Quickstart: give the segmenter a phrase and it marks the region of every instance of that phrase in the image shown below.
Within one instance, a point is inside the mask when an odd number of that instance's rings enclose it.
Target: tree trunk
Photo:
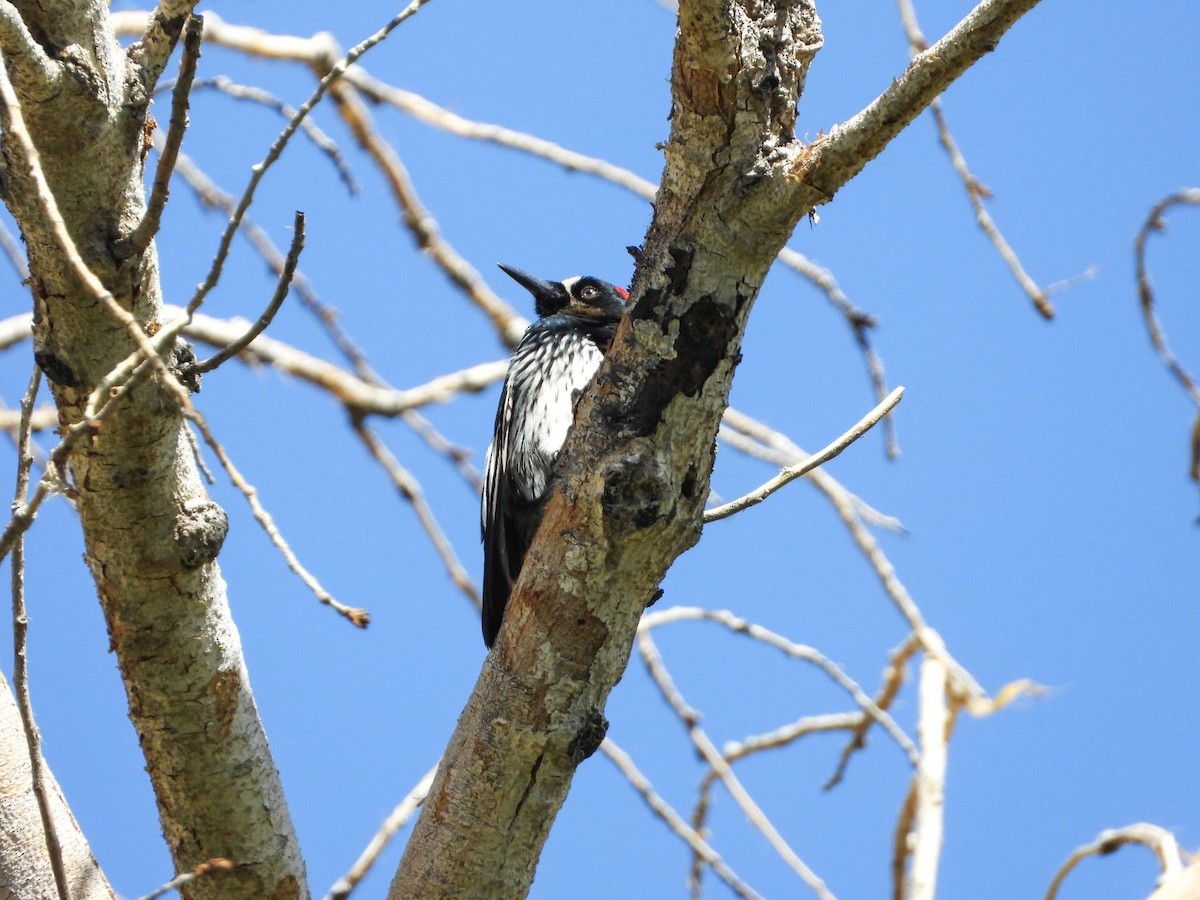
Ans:
[[[868,108],[829,135],[805,146],[795,135],[796,107],[809,65],[823,40],[813,1],[681,0],[672,78],[672,130],[654,216],[635,277],[631,312],[619,329],[608,359],[582,401],[558,471],[558,484],[514,590],[504,626],[462,715],[391,888],[390,898],[524,897],[542,847],[578,764],[597,748],[607,728],[603,713],[608,694],[625,669],[639,616],[672,561],[699,539],[719,420],[725,407],[750,307],[771,264],[798,222],[845,184],[951,82],[986,51],[1037,0],[985,0],[946,38],[913,60],[906,72]]]
[[[189,870],[213,856],[232,860],[234,872],[201,878],[185,889],[189,897],[306,897],[308,890],[300,853],[253,698],[216,558],[225,535],[226,515],[208,498],[198,476],[179,401],[159,374],[143,379],[90,437],[76,444],[69,458],[72,493],[83,528],[88,566],[93,574],[159,808],[162,826],[178,870]],[[100,0],[0,3],[0,43],[20,105],[4,109],[3,198],[17,220],[29,250],[36,359],[50,383],[64,428],[82,420],[90,392],[137,344],[105,303],[82,283],[56,237],[33,174],[38,163],[17,138],[22,117],[35,143],[41,167],[74,245],[118,305],[133,316],[143,333],[151,336],[160,326],[161,294],[155,248],[120,262],[110,248],[134,229],[145,212],[143,162],[148,145],[149,99],[192,4],[163,2],[142,41],[124,53],[109,28],[107,3]]]

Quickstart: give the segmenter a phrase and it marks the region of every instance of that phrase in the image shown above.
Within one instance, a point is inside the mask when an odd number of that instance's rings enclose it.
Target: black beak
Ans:
[[[539,317],[553,314],[562,310],[567,304],[570,298],[565,288],[561,283],[548,281],[537,278],[518,269],[501,264],[497,264],[502,270],[532,294],[535,300],[535,308]]]

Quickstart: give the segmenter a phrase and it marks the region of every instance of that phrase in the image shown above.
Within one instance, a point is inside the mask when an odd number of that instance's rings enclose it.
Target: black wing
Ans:
[[[543,500],[529,501],[515,488],[508,465],[509,453],[508,442],[513,400],[510,384],[506,381],[497,412],[493,440],[487,456],[482,497],[481,531],[484,548],[484,568],[482,602],[482,628],[485,645],[490,648],[498,634],[508,600],[539,521]]]
[[[511,396],[507,379],[502,392],[496,416],[493,439],[488,449],[482,495],[481,518],[481,537],[484,547],[484,572],[482,590],[482,626],[485,645],[490,648],[498,632],[511,587],[509,569],[504,509],[511,501],[511,492],[504,469],[506,468],[508,423],[511,417]]]
[[[552,423],[573,415],[573,401],[563,410],[561,384],[564,379],[575,390],[582,389],[594,374],[614,333],[616,320],[553,316],[541,319],[531,327],[516,350],[502,393],[486,462],[482,501],[482,534],[484,557],[482,626],[485,643],[490,649],[498,633],[509,597],[541,518],[550,492],[550,477],[562,443]],[[549,340],[558,340],[548,368],[539,350]],[[560,388],[545,390],[546,381],[555,382]],[[513,437],[514,421],[523,434]]]

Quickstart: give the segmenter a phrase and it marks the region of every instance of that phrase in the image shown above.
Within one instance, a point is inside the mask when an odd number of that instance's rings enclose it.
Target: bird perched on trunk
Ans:
[[[482,532],[484,563],[482,629],[486,646],[491,647],[499,630],[506,605],[549,496],[553,467],[573,422],[576,399],[598,370],[625,309],[628,291],[594,277],[573,277],[560,282],[545,281],[501,264],[500,268],[533,294],[538,319],[525,332],[510,363],[495,421],[494,437],[488,449],[482,498]]]

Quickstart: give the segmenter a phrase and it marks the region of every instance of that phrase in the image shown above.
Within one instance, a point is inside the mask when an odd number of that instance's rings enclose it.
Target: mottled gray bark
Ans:
[[[960,73],[987,51],[1036,0],[986,0],[947,39],[920,56],[868,110],[808,146],[796,139],[796,106],[809,64],[821,44],[820,25],[812,1],[682,0],[672,76],[672,129],[655,214],[636,273],[631,314],[619,330],[608,360],[583,400],[559,470],[560,479],[514,592],[501,633],[465,708],[390,891],[390,898],[519,898],[527,893],[542,846],[579,763],[596,749],[607,728],[603,713],[608,694],[625,669],[638,619],[672,561],[699,539],[719,419],[725,407],[749,311],[769,267],[798,221],[843,186]]]
[[[8,684],[0,677],[0,899],[56,898],[57,892],[44,826],[32,786],[32,767],[20,716]],[[48,798],[50,817],[63,862],[63,868],[72,900],[115,900],[115,895],[97,864],[52,775],[43,766],[43,784]]]
[[[189,897],[307,897],[303,863],[255,705],[216,559],[226,530],[225,514],[208,499],[196,470],[179,403],[159,375],[140,382],[91,438],[77,443],[69,461],[86,550],[156,797],[162,826],[177,867],[186,871],[213,856],[234,862],[234,872],[199,879],[186,889]],[[39,199],[29,157],[14,136],[15,116],[22,115],[38,151],[40,164],[76,248],[119,306],[133,315],[145,335],[160,326],[161,296],[155,247],[119,263],[110,247],[136,227],[144,211],[144,172],[149,98],[193,3],[162,2],[143,41],[124,52],[115,41],[104,0],[0,1],[0,45],[21,109],[4,109],[3,198],[18,222],[29,251],[36,358],[50,384],[64,427],[80,422],[91,389],[136,346],[132,337],[68,265]]]

